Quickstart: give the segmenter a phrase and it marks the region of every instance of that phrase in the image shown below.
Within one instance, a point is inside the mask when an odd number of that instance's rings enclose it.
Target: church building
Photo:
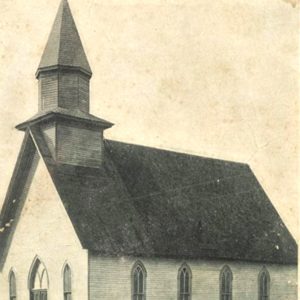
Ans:
[[[297,244],[248,165],[240,163],[201,157],[105,139],[104,135],[114,124],[90,114],[90,83],[92,72],[84,50],[67,0],[62,0],[36,75],[39,90],[38,113],[15,127],[24,133],[24,138],[2,209],[0,217],[0,299],[21,300],[235,300],[297,300]]]

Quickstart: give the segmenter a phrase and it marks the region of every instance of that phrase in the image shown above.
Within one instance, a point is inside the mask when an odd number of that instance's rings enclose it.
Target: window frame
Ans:
[[[228,265],[224,265],[220,272],[219,281],[219,296],[220,300],[224,300],[224,298],[225,296],[225,299],[232,300],[233,290],[233,274],[231,269]],[[229,292],[226,292],[226,284],[227,286],[228,282],[225,282],[225,291],[223,291],[223,277],[225,274],[226,272],[229,276],[228,278],[226,277],[225,276],[225,281],[227,278],[227,280],[229,279]]]
[[[144,265],[141,261],[137,261],[133,266],[131,272],[131,298],[132,300],[136,300],[136,297],[142,297],[142,300],[146,300],[146,291],[147,273],[146,269]],[[139,267],[143,275],[143,293],[135,293],[135,275],[136,271]]]
[[[270,289],[271,281],[270,274],[265,265],[259,273],[258,278],[258,300],[262,300],[260,299],[266,300],[270,300],[270,293],[271,287]],[[265,275],[266,277],[267,283],[266,292],[267,290],[267,295],[262,295],[261,290],[262,292],[262,276]]]
[[[70,265],[67,263],[66,263],[63,269],[63,299],[66,300],[71,300],[72,298],[72,271]],[[68,271],[68,278],[66,278],[66,274]],[[68,285],[68,289],[67,287]]]
[[[192,273],[191,269],[187,263],[183,263],[179,269],[178,268],[177,283],[177,299],[180,300],[181,300],[181,297],[184,296],[188,295],[188,300],[191,300],[192,298]],[[188,293],[184,292],[182,294],[181,289],[181,276],[182,272],[185,268],[189,276],[189,280]]]
[[[37,256],[34,259],[29,272],[28,279],[29,299],[33,300],[35,295],[39,294],[40,296],[43,295],[43,299],[48,298],[49,282],[49,277],[47,269],[45,265],[41,259]],[[35,287],[36,280],[36,276],[38,276],[38,287]],[[43,279],[45,275],[46,282],[45,280],[46,285],[46,286],[47,287],[43,286]],[[40,267],[42,270],[42,272],[39,271]]]
[[[9,273],[9,299],[12,300],[16,300],[17,298],[17,289],[16,276],[14,270],[12,269]],[[12,294],[12,289],[15,292],[13,293]],[[13,278],[13,282],[12,281]],[[13,283],[13,285],[11,284]]]

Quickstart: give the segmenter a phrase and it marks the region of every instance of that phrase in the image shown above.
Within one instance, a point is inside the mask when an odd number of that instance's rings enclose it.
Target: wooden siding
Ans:
[[[200,260],[198,261],[185,261],[191,269],[192,275],[192,300],[199,300],[204,299],[215,300],[219,300],[219,278],[221,269],[224,265],[228,265],[231,269],[233,273],[233,299],[254,300],[258,299],[258,276],[264,264],[239,262],[219,261],[208,261]],[[90,254],[89,261],[89,300],[131,299],[131,269],[137,259],[129,258],[106,258]],[[180,260],[158,259],[140,259],[147,270],[146,295],[146,300],[176,300],[178,289],[178,270],[184,262]],[[297,300],[297,267],[285,265],[266,265],[271,277],[271,300]]]
[[[39,105],[40,109],[46,111],[54,108],[57,107],[58,103],[58,75],[55,73],[47,73],[45,74],[41,74],[39,81]]]
[[[59,106],[60,107],[68,109],[73,109],[78,107],[78,98],[79,94],[78,79],[78,74],[74,73],[63,73],[59,74],[59,92],[58,96]]]
[[[78,80],[79,88],[79,96],[78,103],[80,111],[89,112],[89,92],[90,94],[89,87],[89,79],[83,76],[79,76]]]
[[[95,130],[77,127],[72,126],[67,124],[58,124],[57,131],[57,160],[69,164],[87,166],[92,167],[96,167],[100,165],[102,160],[103,146],[102,132],[99,130]]]
[[[77,72],[47,72],[41,74],[39,78],[39,110],[45,111],[53,109],[57,107],[68,109],[79,109],[84,112],[89,112],[89,79],[81,73]]]

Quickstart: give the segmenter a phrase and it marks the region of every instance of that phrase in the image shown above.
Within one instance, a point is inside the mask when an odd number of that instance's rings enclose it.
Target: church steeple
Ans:
[[[87,58],[75,23],[67,0],[62,0],[53,25],[48,41],[41,59],[41,61],[36,74],[37,78],[41,72],[51,69],[62,67],[72,68],[77,69],[89,76],[91,76],[92,72]]]
[[[114,124],[89,114],[89,107],[90,95],[89,86],[92,73],[67,0],[62,0],[36,74],[39,84],[39,111],[37,115],[16,127],[21,130],[29,130],[33,127],[41,131],[48,146],[53,159],[58,163],[68,164],[92,167],[99,167],[103,159],[103,133],[105,129],[109,128]]]
[[[89,81],[92,75],[92,72],[90,67],[77,29],[67,0],[62,0],[56,17],[46,46],[37,71],[36,76],[39,81],[39,111],[45,111],[52,109],[59,108],[77,110],[85,112],[89,112]]]

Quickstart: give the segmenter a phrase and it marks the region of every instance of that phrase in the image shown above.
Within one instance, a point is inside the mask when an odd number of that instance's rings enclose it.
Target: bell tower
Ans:
[[[50,109],[59,108],[77,110],[88,113],[89,111],[89,82],[92,75],[92,72],[82,45],[68,2],[64,0],[61,3],[56,17],[46,46],[37,71],[36,76],[39,81],[39,111],[46,111]]]
[[[55,162],[60,163],[93,167],[100,167],[103,156],[102,154],[103,144],[103,130],[110,128],[113,124],[90,114],[90,80],[92,76],[92,72],[88,61],[77,29],[67,0],[62,0],[60,5],[50,34],[38,68],[36,73],[36,77],[38,81],[39,95],[38,103],[38,114],[24,123],[18,125],[17,128],[21,130],[30,130],[31,126],[37,127],[41,130],[48,145],[50,151]]]

